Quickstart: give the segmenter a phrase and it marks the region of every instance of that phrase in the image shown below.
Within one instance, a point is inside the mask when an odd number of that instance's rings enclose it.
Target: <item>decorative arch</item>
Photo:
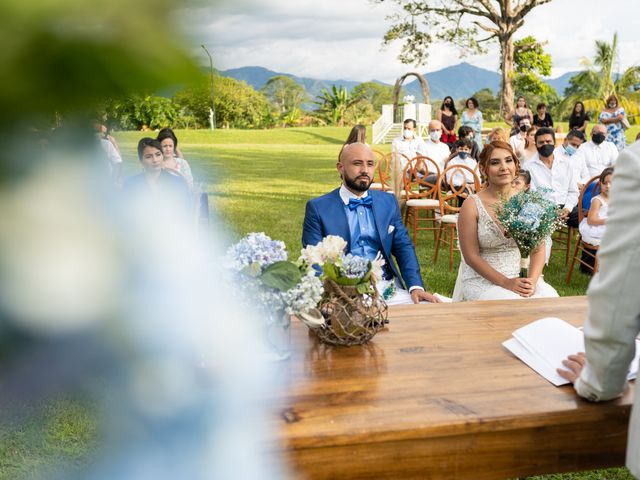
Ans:
[[[425,78],[421,73],[417,72],[408,72],[396,80],[394,87],[393,94],[393,106],[394,118],[396,118],[397,110],[399,101],[399,97],[402,85],[407,77],[411,76],[415,76],[418,80],[421,86],[423,98],[423,102],[426,104],[430,104],[430,99],[429,88],[428,83]]]

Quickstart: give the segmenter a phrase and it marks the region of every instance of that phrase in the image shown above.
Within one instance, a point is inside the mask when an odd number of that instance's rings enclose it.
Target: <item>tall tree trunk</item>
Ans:
[[[499,35],[499,39],[501,54],[501,103],[500,108],[502,116],[511,111],[514,104],[514,93],[512,81],[512,75],[514,68],[514,47],[511,33],[507,33]]]

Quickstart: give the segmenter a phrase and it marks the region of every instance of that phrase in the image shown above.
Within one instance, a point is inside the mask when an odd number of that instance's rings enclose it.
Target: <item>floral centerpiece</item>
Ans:
[[[339,236],[327,236],[318,245],[308,246],[302,250],[299,263],[304,268],[311,267],[321,271],[324,290],[319,308],[325,321],[318,325],[310,326],[320,339],[326,342],[339,345],[352,345],[366,343],[383,327],[387,316],[387,306],[377,287],[382,277],[382,269],[384,262],[381,256],[372,261],[365,258],[344,253],[347,242]]]
[[[275,337],[277,331],[288,331],[291,315],[305,316],[309,318],[317,318],[321,316],[315,309],[323,294],[322,282],[310,266],[289,261],[284,242],[272,239],[263,233],[251,233],[229,248],[226,255],[226,267],[236,275],[241,291],[253,300],[257,300],[258,308],[264,315],[267,329],[267,338],[273,350],[282,357],[288,356],[287,347]]]
[[[504,229],[506,235],[514,240],[519,250],[521,258],[520,271],[520,278],[528,278],[529,260],[531,252],[549,237],[558,229],[564,226],[558,207],[552,202],[545,198],[540,191],[522,191],[496,205],[496,218]]]

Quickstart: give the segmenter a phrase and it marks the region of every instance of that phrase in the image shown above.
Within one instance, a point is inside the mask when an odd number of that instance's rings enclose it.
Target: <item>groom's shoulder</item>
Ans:
[[[368,192],[371,196],[374,202],[378,204],[382,204],[386,206],[393,207],[396,202],[395,196],[388,192],[380,190],[369,190]]]
[[[330,202],[334,202],[339,196],[339,188],[332,191],[318,197],[313,198],[307,201],[308,203],[316,205],[321,205]]]

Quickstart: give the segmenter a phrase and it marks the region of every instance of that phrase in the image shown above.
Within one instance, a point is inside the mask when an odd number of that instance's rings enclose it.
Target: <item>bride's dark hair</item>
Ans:
[[[487,183],[487,176],[481,172],[486,172],[488,163],[492,155],[494,150],[498,149],[507,150],[511,155],[515,164],[516,172],[520,171],[520,163],[518,158],[510,144],[503,141],[493,141],[484,147],[478,158],[478,169],[482,177],[483,183]]]

